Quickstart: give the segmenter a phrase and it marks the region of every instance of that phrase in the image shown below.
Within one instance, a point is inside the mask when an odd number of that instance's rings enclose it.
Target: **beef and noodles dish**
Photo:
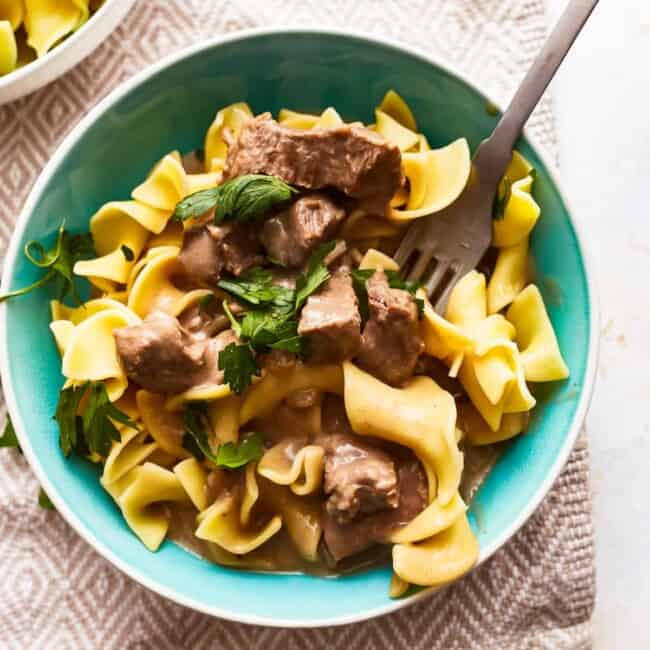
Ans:
[[[332,107],[317,115],[286,110],[256,115],[242,102],[219,110],[200,151],[167,154],[128,198],[103,205],[89,221],[94,250],[88,253],[89,236],[60,231],[56,245],[74,259],[74,274],[91,283],[89,300],[53,300],[51,329],[62,357],[63,386],[56,414],[64,454],[78,454],[102,467],[101,484],[116,502],[132,531],[154,552],[168,534],[189,548],[222,565],[250,569],[338,574],[377,562],[392,563],[391,596],[401,596],[410,585],[442,585],[472,568],[480,551],[460,493],[464,448],[501,442],[523,433],[535,403],[534,384],[569,376],[540,293],[530,278],[529,236],[541,212],[532,195],[535,171],[516,151],[495,200],[493,249],[486,261],[456,284],[444,315],[435,313],[423,290],[403,279],[392,256],[411,221],[445,208],[460,195],[470,175],[470,150],[465,139],[432,149],[403,98],[390,90],[375,113],[375,123],[345,122]]]

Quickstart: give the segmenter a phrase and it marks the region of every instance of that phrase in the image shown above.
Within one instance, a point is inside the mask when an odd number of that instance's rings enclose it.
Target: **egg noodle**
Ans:
[[[443,363],[449,376],[459,381],[466,396],[459,400],[433,378],[419,373],[400,387],[389,386],[348,360],[339,365],[302,362],[263,371],[243,393],[235,394],[227,383],[203,384],[173,396],[144,391],[128,379],[117,352],[113,330],[139,323],[155,310],[179,317],[218,290],[185,290],[174,281],[185,224],[170,219],[177,204],[191,193],[220,184],[229,144],[254,113],[244,102],[221,108],[205,136],[203,170],[188,174],[178,151],[167,154],[127,199],[104,204],[89,221],[97,258],[77,262],[73,271],[93,284],[93,298],[74,308],[53,300],[51,329],[62,357],[62,372],[70,386],[103,381],[110,400],[136,424],[116,423],[121,439],[113,442],[107,457],[93,455],[92,460],[104,465],[100,483],[113,498],[131,529],[152,552],[158,549],[168,533],[177,506],[192,511],[192,534],[208,547],[208,555],[224,565],[262,569],[260,550],[282,531],[305,563],[316,562],[322,537],[324,450],[311,432],[319,429],[323,399],[329,394],[342,398],[351,429],[361,438],[403,447],[417,458],[427,478],[427,505],[412,520],[394,529],[384,543],[392,545],[392,597],[401,596],[412,585],[441,586],[459,577],[474,565],[480,551],[458,488],[463,470],[463,445],[489,445],[523,434],[536,401],[529,385],[565,379],[569,375],[538,287],[531,283],[529,239],[541,211],[532,194],[535,178],[533,167],[515,151],[502,185],[500,213],[494,221],[495,266],[489,277],[474,269],[455,286],[444,316],[437,314],[420,289],[423,310],[418,324],[425,354]],[[406,184],[396,193],[385,216],[352,210],[338,234],[358,257],[359,269],[399,270],[391,255],[410,221],[443,209],[459,196],[471,175],[470,151],[465,138],[433,150],[418,129],[412,112],[400,96],[391,90],[377,109],[371,129],[399,147]],[[311,388],[319,397],[304,411],[305,443],[288,455],[285,440],[266,446],[259,458],[236,470],[223,468],[192,453],[183,442],[183,410],[195,401],[205,405],[212,429],[209,442],[212,449],[241,441],[251,422],[271,418],[293,394]],[[281,110],[277,122],[293,129],[322,129],[344,124],[333,107],[317,115]],[[57,38],[76,28],[88,13],[82,0],[71,0],[63,14]],[[35,14],[28,32],[39,54],[49,49],[52,41],[39,34]],[[27,0],[26,8],[48,5]]]
[[[0,76],[11,72],[17,68],[43,56],[60,42],[85,24],[91,13],[98,9],[104,0],[0,0]]]

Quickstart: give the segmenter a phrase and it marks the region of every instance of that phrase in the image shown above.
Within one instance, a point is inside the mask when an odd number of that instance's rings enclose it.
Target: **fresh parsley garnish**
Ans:
[[[237,469],[261,458],[264,452],[263,437],[258,433],[250,433],[237,444],[230,442],[220,445],[217,451],[217,466],[233,469]]]
[[[356,269],[351,272],[353,283],[353,287],[356,293],[359,304],[359,311],[363,322],[365,323],[369,317],[368,296],[366,283],[375,274],[375,269]],[[384,270],[390,288],[403,290],[415,296],[416,292],[421,286],[419,283],[406,281],[401,278],[398,271],[392,270]],[[421,316],[424,310],[424,301],[419,298],[414,298]]]
[[[235,279],[223,279],[218,282],[218,286],[242,301],[251,305],[273,305],[277,307],[283,307],[292,303],[293,293],[291,289],[274,283],[272,273],[259,267],[253,267]]]
[[[315,292],[323,284],[330,278],[330,273],[324,261],[327,256],[336,246],[336,241],[330,241],[319,246],[312,254],[309,259],[306,272],[298,276],[296,282],[294,311],[298,312],[304,304],[309,296]]]
[[[234,331],[241,343],[230,345],[219,354],[219,368],[224,370],[224,381],[229,384],[234,392],[240,393],[249,386],[254,375],[260,375],[260,370],[255,360],[255,354],[273,349],[285,350],[303,357],[308,353],[306,341],[298,335],[298,314],[309,296],[319,289],[331,276],[324,262],[325,258],[335,248],[336,242],[327,242],[316,249],[310,258],[305,272],[298,276],[295,290],[275,283],[271,271],[255,267],[239,277],[220,281],[218,286],[229,293],[249,309],[240,321],[234,316],[227,302],[223,301],[223,309],[229,320]]]
[[[261,371],[255,359],[253,351],[249,344],[242,344],[230,343],[226,348],[219,353],[218,362],[218,368],[224,372],[224,380],[231,388],[236,393],[242,393],[251,384],[253,376],[259,376]]]
[[[42,487],[39,488],[38,501],[39,506],[44,509],[49,510],[55,510],[54,506],[50,499]]]
[[[130,262],[134,260],[135,256],[133,250],[129,247],[128,246],[123,244],[121,247],[121,251],[126,261]]]
[[[205,403],[199,402],[193,402],[188,404],[184,413],[184,428],[185,434],[183,444],[185,448],[195,456],[200,458],[204,457],[216,463],[216,456],[213,452],[209,442],[208,434],[209,422]]]
[[[497,192],[495,196],[493,208],[493,218],[496,220],[500,220],[504,218],[506,208],[512,193],[512,182],[506,174],[501,180],[497,188]]]
[[[112,441],[120,441],[120,433],[113,422],[117,422],[133,428],[138,428],[131,418],[112,404],[109,399],[103,382],[88,382],[78,387],[71,386],[61,391],[54,419],[58,422],[60,433],[60,445],[66,458],[73,451],[82,456],[93,452],[105,457],[109,453]],[[81,404],[85,397],[82,413],[79,413]]]
[[[188,404],[184,415],[185,437],[189,439],[183,442],[186,448],[200,458],[206,458],[218,466],[230,469],[237,469],[253,461],[258,460],[263,454],[264,450],[263,437],[258,433],[251,433],[237,444],[230,442],[218,446],[215,454],[209,442],[209,436],[212,431],[210,426],[205,404],[200,402]]]
[[[275,206],[290,199],[298,191],[277,177],[257,174],[249,174],[232,179],[216,187],[198,191],[181,200],[176,206],[173,215],[173,219],[182,221],[193,217],[197,217],[212,209],[216,209],[215,216],[215,224],[227,221],[238,222],[253,221],[265,215]]]
[[[13,424],[11,420],[7,414],[6,422],[3,434],[0,438],[0,448],[15,448],[22,452],[17,437]]]
[[[39,241],[31,240],[25,245],[24,254],[32,264],[46,271],[40,279],[26,287],[0,295],[0,302],[15,297],[26,294],[51,282],[55,283],[57,296],[60,301],[70,293],[80,305],[81,300],[74,285],[73,278],[73,267],[77,261],[91,257],[94,253],[92,238],[89,233],[73,235],[64,230],[64,221],[59,228],[56,240],[53,246],[47,250]]]

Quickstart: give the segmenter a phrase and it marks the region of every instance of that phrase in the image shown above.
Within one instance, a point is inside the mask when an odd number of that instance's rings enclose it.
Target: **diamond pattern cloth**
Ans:
[[[590,647],[590,621],[594,600],[594,567],[586,442],[581,439],[552,491],[521,531],[483,566],[449,589],[393,614],[361,624],[325,629],[285,630],[234,624],[193,612],[156,595],[127,578],[90,548],[57,513],[40,510],[36,500],[38,485],[23,458],[15,451],[0,450],[0,650],[50,649],[155,650],[219,648],[238,650],[391,649],[585,649]],[[289,24],[350,27],[406,41],[453,63],[497,97],[506,100],[542,42],[547,27],[541,0],[139,0],[120,28],[81,64],[47,88],[0,109],[0,252],[6,249],[14,222],[37,175],[63,137],[98,100],[137,71],[173,51],[201,39],[245,28]],[[554,152],[555,140],[550,100],[543,101],[530,125],[542,144]]]

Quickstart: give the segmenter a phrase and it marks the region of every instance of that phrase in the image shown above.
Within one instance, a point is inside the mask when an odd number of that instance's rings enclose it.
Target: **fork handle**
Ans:
[[[502,176],[510,160],[511,152],[524,126],[588,18],[597,4],[599,0],[570,0],[566,8],[525,77],[490,137],[480,145],[475,157],[475,164],[479,170],[485,172],[489,179],[484,176],[482,180],[496,183]]]

